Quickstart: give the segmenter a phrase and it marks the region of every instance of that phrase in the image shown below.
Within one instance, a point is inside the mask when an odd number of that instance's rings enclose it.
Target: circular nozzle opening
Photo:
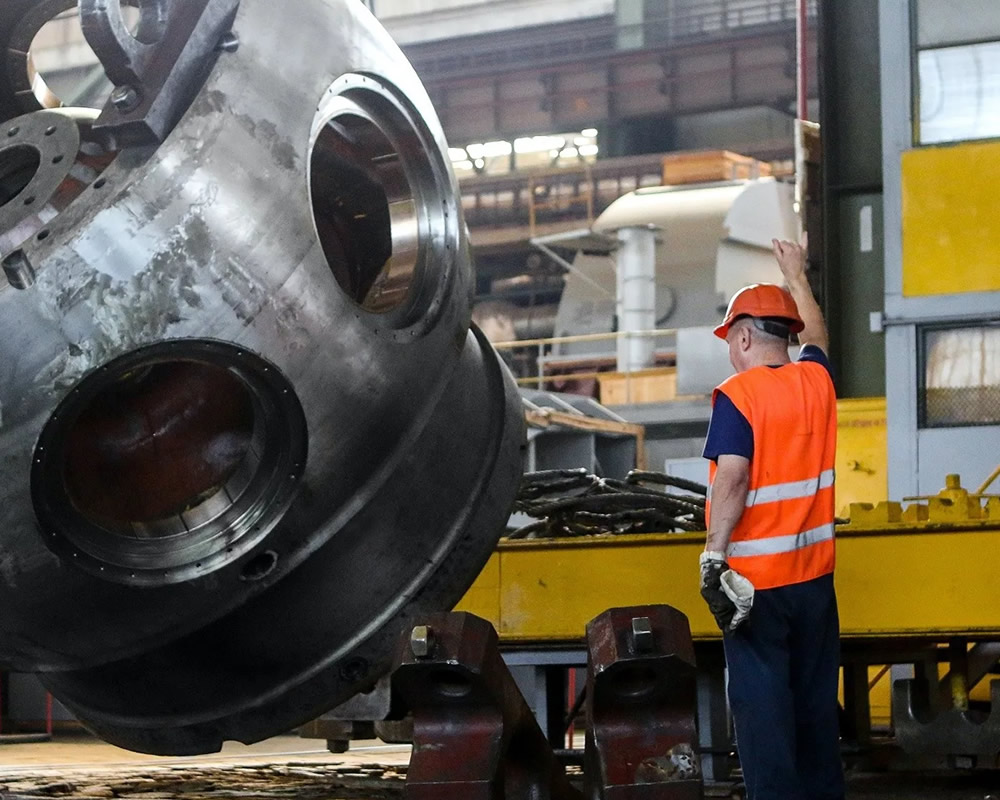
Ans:
[[[340,288],[359,308],[373,316],[366,318],[374,329],[395,330],[427,324],[429,310],[438,308],[441,291],[452,271],[460,240],[456,194],[441,149],[421,117],[392,84],[371,74],[347,74],[338,79],[321,100],[314,124],[309,156],[309,192],[316,233],[327,263]]]
[[[100,577],[130,583],[174,583],[234,563],[253,549],[282,518],[304,469],[307,443],[304,415],[292,387],[275,366],[248,351],[224,343],[205,340],[179,340],[141,348],[88,374],[73,388],[46,423],[36,449],[31,483],[35,509],[50,548]],[[277,562],[276,556],[270,567],[252,569],[254,580],[267,576]]]
[[[398,307],[406,298],[415,276],[419,243],[415,201],[397,149],[375,122],[357,114],[341,114],[321,128],[313,149],[311,169],[312,202],[317,229],[326,259],[337,281],[351,299],[367,311],[383,313]]]
[[[250,389],[232,372],[220,366],[178,359],[156,363],[131,371],[95,393],[66,432],[63,482],[73,507],[90,521],[127,533],[154,536],[172,535],[179,526],[158,524],[175,518],[186,527],[194,522],[203,506],[222,492],[224,503],[232,503],[246,487],[247,479],[260,463],[253,444],[258,422]]]

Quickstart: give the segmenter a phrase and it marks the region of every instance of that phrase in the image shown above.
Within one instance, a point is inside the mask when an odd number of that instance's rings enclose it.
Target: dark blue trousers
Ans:
[[[752,613],[736,632],[723,636],[729,675],[728,692],[736,730],[736,742],[749,800],[843,800],[845,791],[839,748],[838,704],[839,648],[839,621],[832,574],[803,583],[756,592]]]

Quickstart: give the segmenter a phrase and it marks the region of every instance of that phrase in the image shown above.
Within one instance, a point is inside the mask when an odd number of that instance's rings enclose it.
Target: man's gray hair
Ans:
[[[757,336],[762,343],[788,345],[789,339],[788,335],[779,335],[765,328],[762,324],[765,320],[760,320],[750,316],[743,316],[734,321],[730,327],[745,327],[753,330],[756,338]]]

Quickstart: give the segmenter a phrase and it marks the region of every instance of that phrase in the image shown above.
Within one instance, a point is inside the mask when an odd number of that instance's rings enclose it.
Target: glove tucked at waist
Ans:
[[[699,562],[701,574],[701,593],[722,632],[733,631],[748,617],[752,607],[755,589],[748,579],[729,568],[724,553],[716,551],[705,551],[700,555]]]

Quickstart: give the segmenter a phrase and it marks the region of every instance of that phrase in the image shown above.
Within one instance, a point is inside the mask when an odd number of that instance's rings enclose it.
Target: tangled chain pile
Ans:
[[[511,533],[509,539],[527,539],[591,535],[604,533],[625,534],[697,531],[705,530],[705,509],[707,486],[657,472],[634,470],[627,475],[624,481],[596,476],[583,469],[533,472],[524,476],[514,509],[538,520]],[[691,494],[666,493],[666,486],[680,489]]]

